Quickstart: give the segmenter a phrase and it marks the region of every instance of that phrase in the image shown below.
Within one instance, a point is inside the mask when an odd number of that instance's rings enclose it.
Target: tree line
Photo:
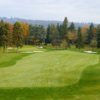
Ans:
[[[100,25],[95,26],[93,23],[90,25],[86,25],[82,27],[76,28],[74,23],[72,22],[69,26],[69,23],[67,18],[66,16],[62,24],[53,25],[55,24],[48,25],[48,27],[46,28],[41,25],[30,25],[26,23],[20,22],[16,22],[13,24],[5,22],[2,19],[0,22],[0,46],[3,47],[4,51],[5,51],[7,47],[14,47],[18,48],[23,46],[24,45],[46,45],[50,44],[55,47],[64,48],[69,48],[73,45],[77,47],[75,48],[84,48],[82,47],[86,46],[94,48],[100,48]]]

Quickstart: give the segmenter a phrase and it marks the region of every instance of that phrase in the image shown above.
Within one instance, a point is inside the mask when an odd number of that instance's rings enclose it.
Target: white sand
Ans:
[[[98,52],[88,51],[83,51],[86,53],[92,54],[96,54]]]

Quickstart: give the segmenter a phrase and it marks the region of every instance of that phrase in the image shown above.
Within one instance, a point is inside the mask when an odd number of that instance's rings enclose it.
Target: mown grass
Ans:
[[[16,64],[9,67],[3,68],[0,69],[0,87],[12,88],[17,87],[17,88],[24,87],[60,87],[73,84],[77,82],[80,78],[80,76],[83,71],[87,66],[95,64],[98,62],[97,56],[95,55],[89,55],[82,53],[75,52],[62,50],[63,51],[59,50],[61,51],[54,51],[38,53],[31,54],[30,56],[24,57],[24,58],[19,60]]]
[[[100,85],[99,87],[100,81],[100,64],[96,64],[98,63],[98,56],[93,54],[86,54],[77,52],[62,50],[58,51],[54,50],[54,51],[39,53],[31,54],[31,55],[19,60],[16,64],[11,67],[3,68],[0,69],[0,100],[99,100],[100,96]],[[35,85],[34,83],[35,81]]]
[[[5,89],[0,89],[0,98],[1,96],[0,100],[17,100],[15,99],[20,100],[99,100],[100,98],[100,70],[99,65],[100,67],[99,63],[98,65],[90,66],[86,69],[84,70],[80,79],[77,83],[72,85],[61,87],[46,87],[38,88],[40,87],[28,88],[21,88]]]

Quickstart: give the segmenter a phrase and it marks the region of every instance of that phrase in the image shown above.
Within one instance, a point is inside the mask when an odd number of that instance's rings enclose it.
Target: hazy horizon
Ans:
[[[28,19],[35,20],[43,20],[52,21],[50,20],[57,21],[63,21],[64,17],[68,17],[68,20],[71,22],[83,22],[92,23],[90,22],[96,23],[100,23],[100,19],[99,21],[100,15],[100,11],[99,9],[100,1],[96,0],[77,0],[75,3],[75,0],[41,0],[20,0],[22,1],[18,0],[0,0],[0,10],[1,14],[0,17],[6,17],[10,18],[12,17]]]

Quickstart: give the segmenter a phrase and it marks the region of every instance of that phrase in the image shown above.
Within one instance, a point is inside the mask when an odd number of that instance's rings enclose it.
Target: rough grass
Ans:
[[[12,65],[8,67],[0,68],[0,100],[99,100],[100,96],[100,85],[99,87],[100,81],[100,68],[98,62],[98,56],[93,54],[89,54],[81,53],[70,51],[63,50],[57,51],[53,50],[55,51],[51,51],[40,53],[31,54],[30,56],[27,56],[21,59],[14,65]]]
[[[0,57],[0,68],[4,67],[8,67],[13,65],[16,64],[17,61],[28,55],[29,54],[23,54],[9,53],[4,53],[6,54],[1,54]]]

